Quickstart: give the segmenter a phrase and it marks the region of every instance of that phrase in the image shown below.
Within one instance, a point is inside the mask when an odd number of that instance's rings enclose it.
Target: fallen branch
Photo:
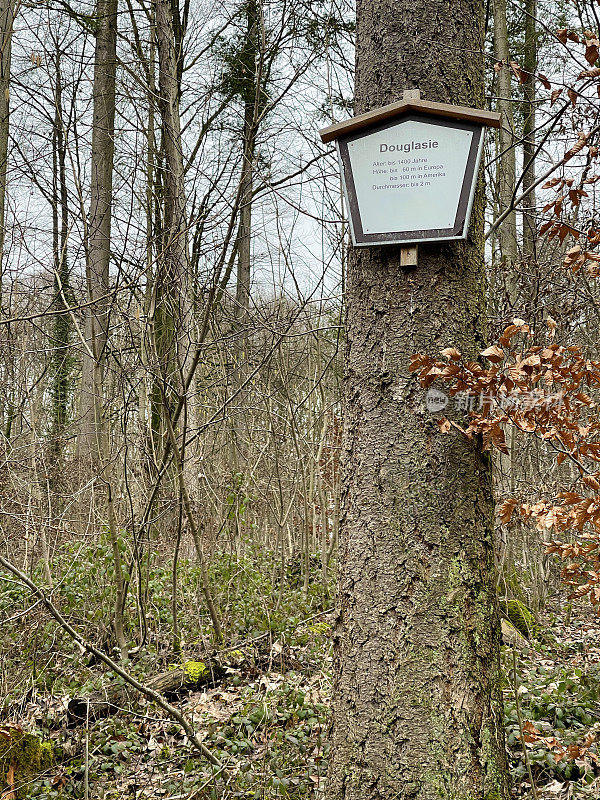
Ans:
[[[127,687],[117,686],[111,686],[95,692],[86,697],[74,697],[68,702],[67,711],[70,726],[85,723],[87,719],[96,720],[122,710],[130,699]],[[146,680],[144,686],[148,689],[156,692],[163,697],[179,693],[183,690],[190,690],[206,684],[223,675],[225,670],[218,664],[206,665],[206,672],[199,680],[195,680],[182,668],[169,670],[158,674]]]
[[[176,695],[185,690],[193,690],[222,678],[225,674],[227,666],[233,666],[228,663],[227,654],[236,651],[241,652],[273,635],[272,630],[214,652],[203,664],[204,669],[203,674],[196,679],[186,668],[170,669],[147,678],[145,682],[146,688],[154,690],[164,696]],[[86,696],[73,697],[68,703],[67,712],[69,725],[79,725],[85,723],[87,719],[94,720],[122,711],[131,699],[126,687],[109,685]],[[329,609],[314,614],[298,622],[292,630],[330,613]],[[236,661],[235,666],[239,667],[240,663]]]
[[[226,773],[225,767],[219,759],[199,740],[190,721],[180,710],[173,706],[156,690],[141,683],[119,664],[107,655],[87,641],[78,633],[62,615],[43,590],[13,564],[0,555],[0,565],[31,590],[34,595],[38,597],[51,615],[65,632],[81,647],[104,663],[138,692],[156,704],[181,726],[193,747],[213,765],[218,767],[220,772]]]

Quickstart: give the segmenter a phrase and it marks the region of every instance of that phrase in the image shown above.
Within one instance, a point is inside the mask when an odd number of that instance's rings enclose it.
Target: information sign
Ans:
[[[500,115],[478,110],[414,100],[394,104],[321,131],[323,141],[336,140],[349,214],[352,239],[356,246],[462,239],[466,237],[482,149],[484,125],[499,125]]]

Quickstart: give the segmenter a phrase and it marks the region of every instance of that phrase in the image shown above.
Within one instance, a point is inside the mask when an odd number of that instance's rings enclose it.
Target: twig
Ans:
[[[490,236],[523,200],[541,183],[560,167],[564,165],[568,159],[565,158],[566,154],[561,160],[553,165],[540,176],[518,197],[513,200],[508,207],[494,222],[486,233],[484,238],[487,240]],[[600,131],[600,125],[594,127],[587,136],[588,140],[594,135]]]
[[[120,665],[103,652],[84,639],[70,624],[47,596],[42,588],[29,579],[20,569],[0,555],[0,565],[16,577],[19,581],[30,589],[42,602],[50,614],[75,642],[104,663],[130,685],[143,695],[156,704],[181,726],[193,747],[212,764],[220,769],[216,774],[222,773],[227,774],[225,767],[219,759],[199,740],[190,721],[180,710],[173,706],[159,693],[141,683]]]
[[[233,645],[218,650],[214,655],[219,655],[236,650],[241,650],[245,647],[247,647],[272,635],[274,631],[270,630],[266,632],[250,639],[244,640]],[[303,625],[317,618],[334,611],[334,609],[326,609],[299,621],[291,630],[293,632]]]
[[[515,698],[517,715],[521,742],[523,747],[524,758],[534,800],[539,800],[539,798],[531,770],[531,766],[524,739],[524,734],[523,721],[518,693],[516,666],[516,652],[513,644],[512,650],[513,672],[513,689]]]

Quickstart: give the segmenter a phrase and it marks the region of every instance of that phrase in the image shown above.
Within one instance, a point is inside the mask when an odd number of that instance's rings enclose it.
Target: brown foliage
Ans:
[[[561,573],[574,598],[588,597],[595,606],[600,607],[600,416],[598,412],[600,397],[600,362],[586,357],[578,346],[563,346],[553,341],[556,327],[552,319],[547,320],[546,344],[534,344],[530,326],[516,318],[504,331],[497,342],[480,353],[480,361],[466,361],[455,348],[447,348],[441,353],[443,361],[418,352],[412,359],[411,371],[416,372],[423,387],[427,388],[435,381],[445,382],[450,397],[463,393],[479,400],[478,406],[469,412],[467,425],[442,418],[438,424],[443,433],[457,431],[471,439],[478,438],[485,450],[495,449],[507,454],[505,430],[511,426],[544,442],[553,454],[558,465],[568,459],[575,465],[577,478],[574,484],[551,497],[528,503],[514,497],[503,500],[498,510],[501,523],[508,524],[515,513],[542,532],[553,532],[554,537],[547,547],[547,552],[557,554],[567,562]],[[572,259],[587,257],[578,250],[567,255]]]

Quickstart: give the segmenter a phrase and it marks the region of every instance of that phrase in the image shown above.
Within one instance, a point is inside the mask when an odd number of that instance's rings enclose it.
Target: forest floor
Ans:
[[[61,762],[31,788],[28,796],[44,798],[84,797],[87,749],[87,777],[90,798],[132,798],[136,800],[227,797],[318,797],[324,785],[326,737],[330,691],[329,614],[325,612],[310,622],[298,626],[290,643],[269,637],[251,645],[242,645],[232,652],[241,665],[227,667],[225,676],[196,689],[184,688],[168,698],[193,722],[199,739],[219,758],[228,763],[230,775],[213,780],[215,770],[195,752],[181,728],[158,709],[141,698],[107,717],[80,724],[67,724],[70,695],[56,696],[35,692],[20,706],[19,721],[22,727],[53,741]],[[117,683],[115,675],[103,673],[103,685],[112,689]],[[134,672],[140,678],[151,677],[147,664]],[[203,662],[189,661],[184,664],[191,673]]]
[[[22,774],[19,792],[1,797],[86,798],[93,800],[212,800],[218,798],[322,798],[326,778],[331,666],[331,603],[303,597],[298,585],[280,603],[279,615],[268,614],[270,628],[254,630],[249,638],[236,637],[235,650],[229,648],[219,677],[212,680],[198,649],[177,660],[165,644],[129,661],[128,669],[143,682],[157,673],[182,666],[197,683],[172,693],[168,699],[192,721],[201,741],[229,767],[226,776],[197,755],[181,728],[154,705],[130,695],[106,717],[77,720],[69,717],[68,708],[73,697],[120,687],[122,679],[71,651],[61,634],[54,632],[53,657],[28,680],[28,688],[17,697],[13,691],[0,709],[0,735],[10,721],[53,745],[54,764],[41,775]],[[528,639],[506,627],[502,658],[504,677],[505,729],[515,799],[562,800],[569,798],[600,798],[600,756],[596,756],[596,737],[600,738],[600,621],[586,606],[574,606],[569,619],[565,620],[566,601],[557,596],[548,606],[541,624]],[[7,659],[19,662],[19,649],[3,657],[6,683]]]
[[[527,640],[507,637],[511,642],[503,646],[502,658],[505,681],[504,693],[505,731],[515,797],[543,800],[565,800],[569,798],[600,798],[600,750],[596,742],[600,739],[600,619],[588,604],[575,604],[567,615],[564,610],[571,605],[560,595],[553,598],[542,617],[538,633]]]

